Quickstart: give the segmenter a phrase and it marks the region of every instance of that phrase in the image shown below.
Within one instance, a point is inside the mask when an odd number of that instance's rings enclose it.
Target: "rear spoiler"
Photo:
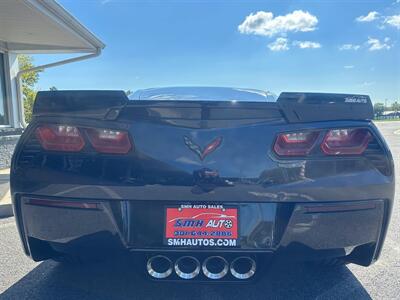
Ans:
[[[282,92],[275,103],[283,114],[286,119],[289,123],[311,122],[316,121],[349,120],[371,120],[374,116],[372,103],[369,96],[365,95],[340,94],[322,93],[304,93]],[[69,116],[82,117],[96,119],[115,119],[118,115],[121,108],[127,104],[129,101],[124,91],[42,91],[37,93],[36,99],[33,109],[33,116]],[[263,108],[263,102],[256,102],[260,105],[259,109]],[[159,101],[166,105],[168,101]],[[153,103],[158,101],[144,100]],[[246,107],[245,103],[241,107]],[[274,103],[264,103],[270,105]]]
[[[124,91],[119,91],[101,90],[95,91],[85,90],[81,91],[75,90],[70,91],[38,91],[33,108],[33,116],[40,116],[44,115],[49,116],[70,116],[83,117],[95,119],[105,119],[112,111],[117,111],[127,103],[128,99]]]
[[[284,114],[288,122],[293,123],[319,121],[344,120],[369,120],[373,119],[374,115],[373,107],[369,96],[365,95],[343,94],[319,93],[306,93],[284,92],[280,94],[277,100],[278,105]]]

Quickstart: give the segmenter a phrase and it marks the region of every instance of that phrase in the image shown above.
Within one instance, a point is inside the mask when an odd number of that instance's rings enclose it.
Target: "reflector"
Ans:
[[[65,125],[41,125],[36,130],[36,136],[44,149],[49,150],[55,151],[78,152],[83,148],[85,144],[83,139],[80,134],[80,133],[77,127]]]
[[[372,136],[369,130],[361,128],[351,129],[336,129],[328,131],[328,132],[324,138],[321,148],[324,153],[328,155],[359,155],[363,153],[367,147],[370,140],[371,140]]]
[[[303,156],[308,155],[313,148],[319,135],[319,131],[307,131],[303,132],[284,133],[279,135],[278,136],[274,145],[274,152],[280,156]]]
[[[69,201],[57,200],[32,199],[28,199],[25,203],[27,204],[41,206],[47,206],[56,207],[69,208],[90,209],[98,209],[99,207],[98,203],[90,202]]]
[[[97,151],[102,153],[117,154],[126,154],[131,150],[132,146],[127,132],[118,130],[103,129],[87,128],[85,130],[88,136],[89,140],[92,145]]]

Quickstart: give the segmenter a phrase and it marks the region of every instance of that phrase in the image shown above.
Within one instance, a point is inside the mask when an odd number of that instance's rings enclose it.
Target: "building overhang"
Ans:
[[[0,50],[18,53],[94,53],[98,52],[106,46],[92,33],[55,1],[51,0],[14,0],[12,1],[0,1]]]

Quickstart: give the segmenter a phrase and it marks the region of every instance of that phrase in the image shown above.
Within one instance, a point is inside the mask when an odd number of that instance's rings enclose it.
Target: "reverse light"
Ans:
[[[353,129],[339,129],[329,130],[324,139],[321,145],[321,148],[324,153],[328,155],[359,155],[363,153],[367,147],[369,142],[372,138],[371,134],[368,129],[360,128]]]
[[[85,130],[88,136],[90,142],[95,149],[97,151],[101,153],[116,154],[126,154],[131,150],[132,146],[127,132],[118,130],[103,129],[87,128]]]
[[[299,132],[285,133],[278,135],[274,145],[274,152],[280,156],[304,156],[309,154],[314,147],[320,132],[314,131],[305,131],[303,132]]]
[[[36,130],[36,136],[44,149],[54,151],[78,152],[84,147],[85,143],[77,127],[65,125],[45,125],[39,126]]]

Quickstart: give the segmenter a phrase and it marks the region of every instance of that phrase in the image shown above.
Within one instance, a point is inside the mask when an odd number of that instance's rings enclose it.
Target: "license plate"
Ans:
[[[238,246],[238,208],[228,208],[221,205],[182,205],[178,207],[166,207],[166,214],[165,237],[165,243],[169,246],[202,247],[233,247]]]

